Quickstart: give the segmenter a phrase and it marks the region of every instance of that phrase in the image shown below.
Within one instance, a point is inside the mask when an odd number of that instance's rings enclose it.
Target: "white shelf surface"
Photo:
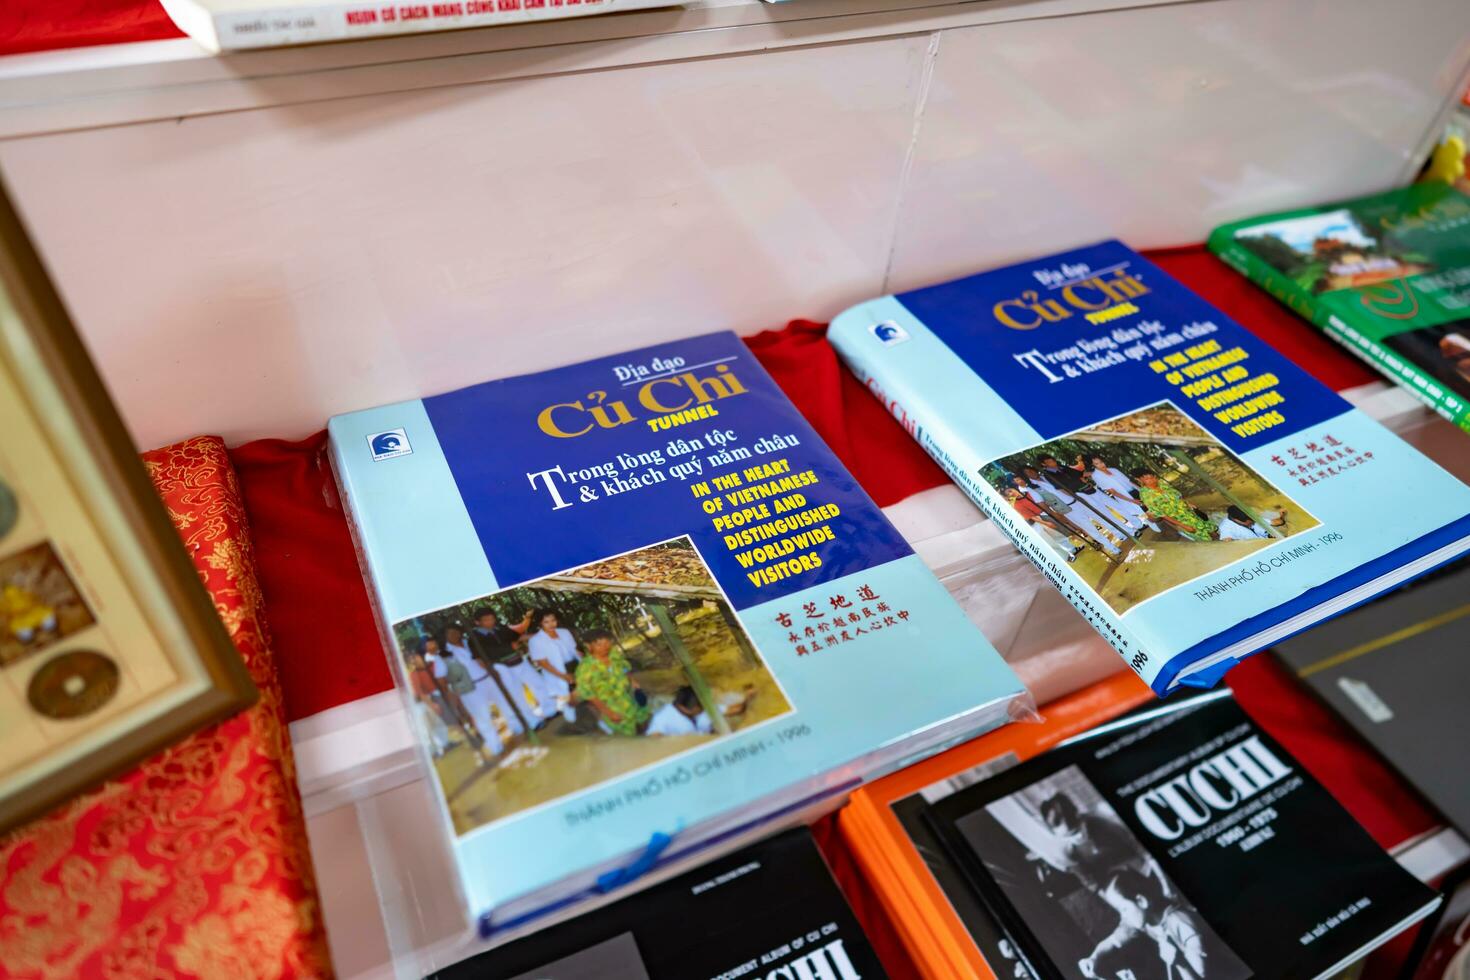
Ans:
[[[1191,2],[1199,0],[813,0],[775,5],[753,0],[700,0],[659,9],[452,31],[212,55],[187,38],[0,57],[0,138],[279,106],[357,96],[594,71],[798,47],[906,36],[956,28]]]

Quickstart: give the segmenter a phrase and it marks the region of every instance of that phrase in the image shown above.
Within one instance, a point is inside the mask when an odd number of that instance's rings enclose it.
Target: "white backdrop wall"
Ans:
[[[404,59],[358,67],[311,63],[349,57],[348,45],[263,55],[271,77],[215,79],[220,63],[191,60],[115,74],[0,67],[0,164],[140,445],[214,431],[233,443],[261,436],[299,437],[320,428],[330,414],[707,330],[761,331],[795,317],[828,318],[853,301],[1113,235],[1141,248],[1200,241],[1213,224],[1255,212],[1384,189],[1409,178],[1470,59],[1470,3],[1460,0],[1218,0],[1058,16],[1075,1],[961,3],[971,24],[921,5],[860,32],[781,25],[727,50],[741,27],[651,47],[615,39],[496,53],[494,63],[412,45],[467,43],[405,38]]]

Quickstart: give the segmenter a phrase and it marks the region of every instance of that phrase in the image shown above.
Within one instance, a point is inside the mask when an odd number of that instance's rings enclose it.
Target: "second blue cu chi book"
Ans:
[[[843,358],[969,495],[1157,692],[1213,684],[1236,660],[1470,549],[1470,489],[1126,246],[1105,243],[862,304],[836,318],[828,336]]]

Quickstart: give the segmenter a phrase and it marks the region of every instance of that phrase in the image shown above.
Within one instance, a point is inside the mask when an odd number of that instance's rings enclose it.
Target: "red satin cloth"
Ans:
[[[155,40],[183,36],[156,0],[6,0],[0,7],[0,55],[124,42]]]
[[[371,616],[352,545],[323,452],[325,433],[294,443],[266,440],[243,445],[233,452],[255,538],[261,584],[269,607],[289,718],[300,718],[392,686]],[[806,417],[879,504],[887,505],[946,481],[942,473],[851,374],[841,367],[820,323],[798,321],[747,339],[750,348]],[[1384,846],[1391,846],[1436,826],[1439,822],[1408,786],[1268,658],[1256,658],[1233,671],[1228,680],[1246,710],[1307,766]],[[1328,385],[1338,390],[1374,380],[1373,373],[1199,247],[1150,252],[1151,259]],[[818,840],[894,977],[918,975],[833,828],[818,826]]]

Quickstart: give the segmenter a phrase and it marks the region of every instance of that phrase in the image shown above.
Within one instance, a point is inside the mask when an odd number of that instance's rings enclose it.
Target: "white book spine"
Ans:
[[[275,5],[227,0],[160,0],[177,26],[213,53],[501,25],[511,23],[564,18],[669,5],[670,0],[421,0],[328,0],[324,2]]]

